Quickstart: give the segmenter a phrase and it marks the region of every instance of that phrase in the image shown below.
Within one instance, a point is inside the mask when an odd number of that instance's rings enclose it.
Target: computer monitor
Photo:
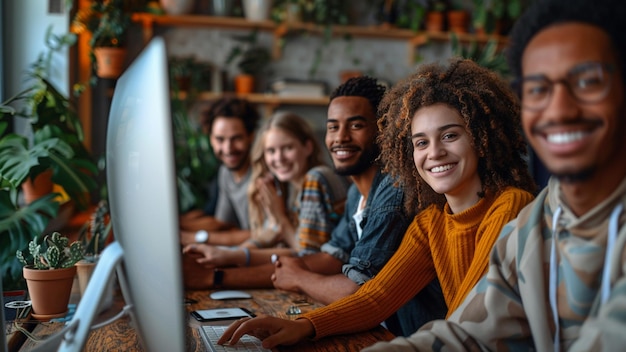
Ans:
[[[163,39],[157,37],[152,40],[117,81],[110,111],[106,141],[106,159],[107,181],[113,233],[116,241],[105,249],[73,318],[58,344],[60,350],[79,351],[83,349],[109,278],[117,271],[123,295],[127,303],[133,324],[146,351],[181,351],[185,350],[186,315],[183,303],[183,288],[180,250],[176,177],[166,47]]]

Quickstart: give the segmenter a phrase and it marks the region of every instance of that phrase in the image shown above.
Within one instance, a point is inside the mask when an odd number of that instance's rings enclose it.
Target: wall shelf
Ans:
[[[270,116],[277,107],[284,105],[296,105],[319,106],[326,107],[329,102],[329,96],[319,97],[285,96],[274,94],[257,93],[243,94],[237,94],[230,92],[224,93],[206,92],[199,92],[194,98],[199,101],[212,101],[217,99],[224,94],[233,94],[240,98],[243,98],[254,104],[259,104],[264,106],[265,116]],[[178,93],[178,98],[182,100],[187,99],[187,93],[185,92]]]
[[[274,33],[273,53],[275,58],[280,58],[282,49],[280,45],[280,39],[293,32],[305,32],[323,36],[326,27],[310,23],[294,22],[289,22],[278,24],[272,21],[265,21],[253,22],[241,17],[228,17],[197,15],[157,15],[146,13],[135,13],[132,17],[133,21],[142,24],[144,44],[154,36],[154,26],[173,27],[192,27],[260,30]],[[409,63],[414,62],[415,48],[434,42],[450,42],[451,32],[415,31],[384,26],[348,26],[334,25],[330,28],[333,36],[343,36],[378,39],[405,40],[409,46]],[[464,33],[456,35],[461,43],[468,43],[475,40],[479,43],[485,43],[492,39],[496,39],[502,46],[506,43],[507,37],[499,35],[480,35]]]

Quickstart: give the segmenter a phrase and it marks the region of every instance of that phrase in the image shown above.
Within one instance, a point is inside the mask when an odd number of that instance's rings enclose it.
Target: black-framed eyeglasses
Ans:
[[[540,111],[546,108],[551,100],[555,84],[562,83],[576,100],[582,103],[595,103],[605,98],[610,90],[611,83],[614,66],[610,64],[598,62],[586,62],[578,65],[571,69],[564,78],[557,80],[551,80],[544,75],[538,75],[528,76],[514,82],[514,87],[520,96],[522,107],[529,110],[536,111]]]

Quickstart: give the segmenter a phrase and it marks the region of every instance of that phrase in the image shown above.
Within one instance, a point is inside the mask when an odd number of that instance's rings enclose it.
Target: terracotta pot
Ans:
[[[431,11],[426,14],[425,28],[427,31],[440,32],[444,31],[445,27],[444,19],[445,20],[444,12],[436,11]]]
[[[51,193],[53,189],[52,174],[52,170],[47,170],[37,176],[34,181],[29,178],[22,184],[22,190],[25,203],[29,204],[39,198],[46,195]]]
[[[96,266],[96,263],[82,260],[75,264],[77,271],[76,270],[77,276],[81,298],[83,297],[94,270]],[[113,295],[115,280],[115,275],[113,275],[109,281],[106,287],[106,291],[103,296],[100,305],[98,309],[98,313],[99,313],[111,307],[113,300]]]
[[[77,275],[81,297],[83,296],[96,265],[97,264],[93,262],[89,262],[82,260],[76,264]]]
[[[255,79],[254,76],[245,74],[240,74],[235,77],[235,89],[236,93],[243,94],[251,93],[254,92],[255,83]]]
[[[43,270],[37,270],[26,267],[23,268],[23,275],[26,281],[29,294],[32,302],[33,318],[40,320],[49,320],[55,318],[64,316],[67,312],[73,282],[77,267],[73,266],[72,267],[63,269]]]
[[[469,29],[470,16],[468,12],[464,10],[460,10],[456,11],[448,11],[448,27],[450,31],[457,33],[467,33]]]
[[[123,71],[127,52],[127,48],[99,47],[94,49],[94,55],[96,56],[97,68],[96,75],[102,78],[117,79]]]
[[[361,76],[363,75],[362,71],[356,70],[342,70],[344,71],[340,71],[340,79],[341,83],[345,83],[348,79]]]

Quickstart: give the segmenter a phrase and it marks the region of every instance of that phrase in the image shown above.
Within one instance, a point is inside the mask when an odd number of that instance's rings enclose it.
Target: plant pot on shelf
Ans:
[[[255,78],[253,75],[245,74],[240,74],[234,77],[234,81],[235,89],[236,93],[241,94],[245,94],[254,92],[255,84]]]
[[[469,13],[465,10],[451,10],[447,12],[448,26],[449,30],[455,33],[467,33],[469,29],[470,17]]]
[[[32,303],[32,316],[36,319],[45,321],[66,315],[73,282],[76,271],[76,267],[72,266],[68,268],[61,269],[43,270],[33,269],[26,265],[23,269],[23,275],[26,281],[30,298]]]
[[[425,23],[424,25],[426,30],[434,32],[440,32],[444,31],[445,27],[445,16],[444,12],[438,11],[429,11],[426,15],[425,19]]]
[[[195,0],[160,0],[160,4],[164,11],[169,15],[180,15],[187,14],[191,13],[195,5]]]
[[[341,70],[339,74],[340,81],[343,85],[348,79],[361,76],[363,75],[362,71],[358,70]]]
[[[25,204],[29,204],[35,200],[45,195],[52,193],[53,189],[52,174],[52,170],[49,169],[40,174],[32,181],[29,177],[22,185],[22,190]]]
[[[120,76],[124,69],[124,66],[127,53],[127,49],[118,47],[99,47],[94,49],[94,54],[96,58],[97,71],[96,72],[97,76],[101,78],[116,79]]]
[[[243,10],[245,16],[247,20],[252,21],[265,21],[269,19],[270,11],[272,4],[272,0],[242,0]]]

